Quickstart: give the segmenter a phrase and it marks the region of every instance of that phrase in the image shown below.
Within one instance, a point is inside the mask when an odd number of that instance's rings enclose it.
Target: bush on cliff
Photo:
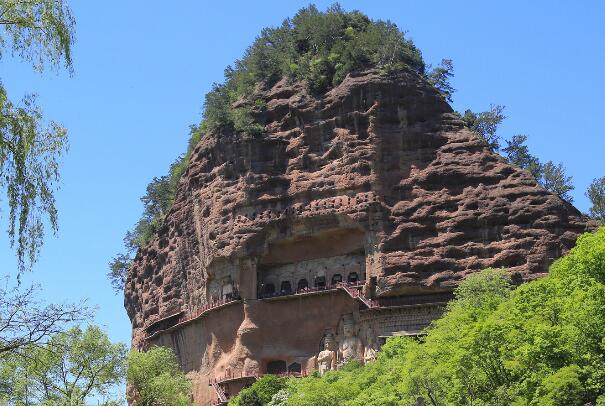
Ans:
[[[163,347],[153,347],[145,352],[131,351],[128,356],[127,369],[127,381],[133,392],[129,398],[134,406],[156,406],[160,405],[173,406],[193,406],[191,399],[191,384],[179,367],[177,360],[171,349]]]
[[[605,227],[594,233],[583,235],[570,253],[553,264],[547,277],[513,288],[507,274],[501,270],[487,270],[467,278],[456,291],[457,298],[450,303],[443,318],[433,323],[423,338],[390,338],[375,362],[363,367],[330,372],[323,376],[288,380],[285,392],[279,392],[280,401],[273,400],[272,405],[440,405],[523,405],[550,406],[605,405]]]

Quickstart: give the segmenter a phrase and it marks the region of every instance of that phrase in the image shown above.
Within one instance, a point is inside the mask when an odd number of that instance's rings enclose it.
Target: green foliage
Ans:
[[[54,122],[45,124],[34,95],[26,95],[20,104],[12,103],[0,82],[0,187],[6,194],[9,208],[8,227],[11,246],[17,246],[19,272],[29,269],[37,259],[44,235],[44,218],[48,218],[53,231],[57,231],[57,211],[55,205],[54,194],[59,178],[59,158],[66,151],[67,140],[65,128]],[[35,70],[42,71],[46,65],[55,68],[63,66],[72,71],[71,48],[74,38],[74,21],[69,8],[62,0],[0,0],[0,59],[9,51],[12,55],[32,64]]]
[[[601,284],[605,284],[605,227],[602,227],[594,233],[588,233],[579,237],[576,243],[576,247],[568,254],[558,260],[550,267],[550,274],[558,279],[572,278],[594,280]]]
[[[232,131],[258,133],[262,131],[260,124],[252,125],[254,121],[250,115],[253,110],[252,96],[256,87],[270,84],[282,78],[305,82],[311,94],[319,94],[340,83],[349,73],[370,68],[389,69],[407,67],[423,75],[425,68],[420,52],[392,22],[374,21],[358,11],[346,12],[336,3],[323,13],[312,5],[302,9],[291,19],[286,19],[279,27],[262,29],[261,33],[246,51],[242,59],[235,61],[235,67],[225,69],[225,84],[215,84],[212,91],[205,96],[202,130],[216,131],[222,127]],[[232,108],[235,103],[238,107]]]
[[[235,406],[260,406],[269,404],[275,394],[286,388],[286,378],[280,377],[273,375],[265,375],[254,383],[249,387],[242,390],[237,396],[230,400],[229,404]]]
[[[9,48],[11,53],[32,64],[36,70],[42,71],[47,63],[56,68],[62,64],[68,69],[72,69],[71,49],[74,39],[74,31],[75,21],[67,4],[62,0],[32,0],[28,1],[16,0],[1,0],[0,5],[0,24],[2,28],[0,35],[0,57],[4,56],[4,49]]]
[[[468,276],[465,280],[456,290],[456,301],[452,302],[452,306],[461,306],[471,309],[486,309],[489,311],[493,310],[499,303],[509,295],[512,288],[510,277],[504,269],[487,269],[479,273]]]
[[[546,377],[543,381],[539,391],[540,396],[537,404],[540,406],[580,406],[584,404],[582,385],[580,379],[581,369],[576,365],[570,365],[562,368],[553,374]]]
[[[135,394],[131,400],[135,406],[156,406],[160,405],[181,406],[192,406],[191,397],[191,385],[183,373],[172,350],[164,347],[154,347],[145,352],[131,351],[128,356],[127,369],[127,381],[132,387]]]
[[[605,390],[605,227],[594,233],[583,235],[570,253],[554,263],[548,276],[513,289],[508,276],[503,270],[486,270],[467,278],[456,291],[456,299],[448,305],[445,316],[434,322],[422,338],[392,338],[387,341],[375,362],[350,371],[346,369],[328,373],[323,376],[289,380],[280,404],[297,405],[413,405],[421,398],[424,405],[595,405],[604,403]]]
[[[41,405],[78,406],[91,405],[93,400],[103,399],[101,404],[106,406],[118,404],[116,399],[110,399],[125,375],[126,345],[111,343],[106,334],[96,326],[89,326],[85,331],[77,327],[54,335],[45,345],[39,346],[31,345],[23,348],[17,353],[4,354],[0,359],[0,403],[15,405]]]
[[[454,75],[453,61],[450,59],[442,59],[441,63],[435,68],[430,71],[427,76],[427,80],[440,92],[444,99],[451,103],[453,94],[456,90],[450,85],[450,80]]]
[[[530,153],[526,143],[528,137],[525,135],[514,135],[511,139],[505,141],[507,145],[503,150],[506,155],[507,160],[512,164],[530,172],[534,177],[537,180],[541,179],[543,170],[542,165],[537,157],[531,154]]]
[[[115,292],[122,292],[125,284],[128,270],[132,265],[133,260],[131,256],[127,255],[128,254],[118,253],[109,263],[109,271],[107,275]]]
[[[571,203],[573,202],[573,197],[569,194],[574,188],[572,181],[572,178],[566,175],[565,169],[561,163],[556,165],[551,161],[549,161],[542,166],[542,178],[538,181],[545,189],[557,195],[561,198]]]
[[[586,195],[589,199],[592,205],[589,211],[589,215],[594,219],[601,222],[605,226],[605,176],[599,179],[594,179],[586,191]]]
[[[9,213],[9,225],[8,229],[11,246],[16,246],[18,262],[20,272],[30,268],[37,259],[44,235],[44,217],[47,216],[53,231],[57,231],[58,224],[54,194],[59,178],[59,165],[61,155],[65,152],[67,143],[67,132],[62,126],[54,122],[44,125],[41,110],[36,104],[35,96],[26,96],[18,107],[8,99],[5,89],[0,85],[0,175],[0,187],[6,191]]]
[[[466,123],[468,127],[482,137],[492,151],[497,152],[500,147],[501,138],[497,131],[498,127],[506,117],[503,113],[505,107],[501,105],[491,105],[489,111],[475,113],[470,110],[466,110],[463,116],[463,119]]]

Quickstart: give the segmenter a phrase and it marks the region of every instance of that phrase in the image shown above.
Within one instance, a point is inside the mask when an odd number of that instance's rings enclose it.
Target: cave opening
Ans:
[[[284,239],[269,244],[266,254],[260,258],[257,267],[257,278],[259,298],[288,295],[305,292],[309,290],[323,290],[333,288],[339,283],[344,281],[356,283],[365,279],[365,246],[366,232],[357,228],[336,228],[312,234]]]
[[[282,374],[287,372],[287,365],[286,361],[280,360],[275,360],[267,363],[267,367],[266,370],[267,374]]]

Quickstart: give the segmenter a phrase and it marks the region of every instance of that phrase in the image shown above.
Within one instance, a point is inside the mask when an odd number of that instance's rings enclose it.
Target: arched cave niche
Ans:
[[[297,288],[299,290],[303,290],[308,288],[308,282],[307,280],[303,278],[298,281]]]
[[[331,281],[331,285],[336,285],[338,283],[342,282],[342,275],[338,273],[333,275]]]
[[[359,277],[357,272],[351,272],[348,274],[347,281],[350,283],[354,283],[359,281]]]
[[[282,281],[280,287],[280,293],[288,294],[292,292],[292,289],[290,281]]]
[[[263,285],[262,290],[262,294],[265,295],[271,295],[275,293],[275,285],[272,283],[267,283]]]
[[[266,372],[269,374],[281,374],[287,372],[287,365],[285,361],[281,360],[274,360],[276,361],[271,361],[267,363],[267,368]]]
[[[314,285],[317,288],[322,289],[326,287],[326,280],[325,276],[318,276],[315,278]]]
[[[288,366],[288,373],[300,373],[302,372],[302,368],[300,363],[296,362],[294,362],[289,365]]]

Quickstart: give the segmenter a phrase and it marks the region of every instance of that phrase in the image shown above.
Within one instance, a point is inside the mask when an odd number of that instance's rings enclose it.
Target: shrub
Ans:
[[[249,387],[244,389],[234,398],[230,401],[230,405],[239,406],[258,406],[267,405],[277,393],[285,389],[287,379],[273,375],[265,375]]]
[[[145,352],[131,351],[128,356],[127,373],[127,380],[135,394],[131,400],[138,406],[156,406],[160,405],[173,406],[193,406],[191,399],[191,385],[180,368],[172,350],[164,347],[154,347]]]

